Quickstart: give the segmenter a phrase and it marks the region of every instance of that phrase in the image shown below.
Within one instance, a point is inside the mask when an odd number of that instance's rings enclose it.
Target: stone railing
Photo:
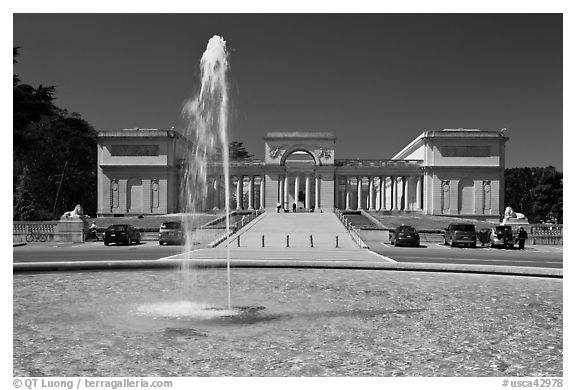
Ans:
[[[529,239],[531,239],[533,245],[563,245],[563,225],[531,225],[529,233]]]
[[[361,237],[359,233],[350,222],[345,217],[340,210],[335,208],[334,212],[339,219],[346,228],[354,242],[361,248],[368,248],[368,247],[364,242]]]
[[[264,213],[264,210],[256,210],[250,214],[245,215],[239,220],[235,223],[230,226],[230,229],[227,233],[225,228],[224,232],[219,235],[216,239],[209,244],[209,247],[215,247],[217,246],[237,232],[252,221],[259,216]]]
[[[13,243],[52,242],[84,242],[85,232],[85,222],[81,220],[69,220],[65,221],[13,221]]]
[[[423,160],[379,160],[357,159],[337,159],[333,162],[335,166],[365,167],[410,167],[414,166],[418,167],[423,165]]]

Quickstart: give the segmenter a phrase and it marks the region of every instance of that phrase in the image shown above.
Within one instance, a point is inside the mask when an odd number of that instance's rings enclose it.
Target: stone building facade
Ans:
[[[265,156],[263,160],[248,160],[230,163],[230,181],[232,197],[231,207],[237,209],[275,209],[278,203],[290,211],[295,202],[299,210],[316,211],[330,211],[336,208],[344,210],[368,210],[472,217],[487,219],[500,219],[504,211],[504,180],[506,136],[499,132],[464,129],[447,129],[439,131],[425,131],[390,159],[336,159],[336,137],[330,132],[272,132],[265,135]],[[98,216],[125,215],[168,214],[182,211],[180,196],[181,179],[190,143],[174,130],[139,129],[99,132],[98,155]],[[224,209],[224,180],[221,170],[216,165],[209,170],[206,209]]]

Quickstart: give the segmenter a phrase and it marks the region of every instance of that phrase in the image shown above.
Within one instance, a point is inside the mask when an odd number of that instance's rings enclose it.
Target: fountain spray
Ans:
[[[229,205],[230,195],[229,157],[227,128],[228,122],[228,103],[227,72],[229,68],[228,55],[226,43],[222,37],[215,35],[208,42],[207,47],[201,58],[200,63],[201,88],[199,94],[184,105],[183,115],[188,121],[186,135],[193,143],[193,152],[185,171],[184,184],[184,197],[187,216],[205,210],[208,192],[207,177],[209,164],[216,164],[221,157],[225,188],[226,235],[230,233]],[[228,308],[231,308],[230,267],[230,249],[227,245],[227,273],[228,295]],[[198,226],[194,226],[189,218],[184,218],[184,227],[186,232],[191,232]],[[192,238],[189,233],[187,239],[187,253],[191,253]]]

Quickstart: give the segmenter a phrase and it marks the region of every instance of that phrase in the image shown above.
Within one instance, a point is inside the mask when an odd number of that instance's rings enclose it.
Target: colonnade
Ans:
[[[340,176],[340,182],[345,182],[343,200],[339,198],[338,202],[341,209],[352,210],[377,210],[381,211],[388,210],[422,210],[423,204],[423,178],[420,174],[419,176]],[[363,189],[363,183],[367,182],[368,188],[366,194]]]
[[[320,177],[314,174],[295,174],[293,175],[279,176],[278,183],[278,201],[284,209],[291,209],[294,202],[299,206],[299,195],[302,190],[304,195],[303,206],[305,209],[316,208],[320,208]],[[293,184],[292,193],[290,192],[291,183]],[[312,199],[312,190],[314,195]]]
[[[234,175],[230,177],[231,192],[230,207],[239,210],[245,209],[252,210],[259,208],[261,209],[265,207],[265,181],[263,175]],[[224,209],[224,199],[225,195],[224,180],[222,176],[208,178],[209,185],[208,186],[209,190],[208,197],[209,201],[208,208],[213,209]],[[247,180],[247,190],[246,192],[244,183]],[[247,203],[245,201],[245,195],[247,191]],[[258,191],[258,198],[254,197]],[[236,199],[236,204],[232,203]],[[258,202],[257,207],[255,202]]]

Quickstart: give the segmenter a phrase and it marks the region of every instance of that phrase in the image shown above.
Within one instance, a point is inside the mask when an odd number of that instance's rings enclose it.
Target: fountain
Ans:
[[[226,43],[222,37],[215,35],[209,41],[200,61],[200,74],[201,86],[198,95],[186,103],[183,109],[183,115],[189,121],[184,135],[193,142],[193,149],[191,157],[185,170],[183,193],[185,208],[184,229],[187,235],[186,244],[186,253],[191,254],[194,239],[193,234],[198,225],[193,220],[195,213],[204,210],[208,192],[207,178],[209,165],[221,159],[225,184],[225,196],[226,232],[230,232],[229,204],[230,197],[228,137],[227,133],[228,117],[228,107],[227,72],[229,67]],[[227,247],[227,303],[229,311],[231,310],[230,263],[229,247]],[[190,261],[184,260],[184,269],[189,267]]]

